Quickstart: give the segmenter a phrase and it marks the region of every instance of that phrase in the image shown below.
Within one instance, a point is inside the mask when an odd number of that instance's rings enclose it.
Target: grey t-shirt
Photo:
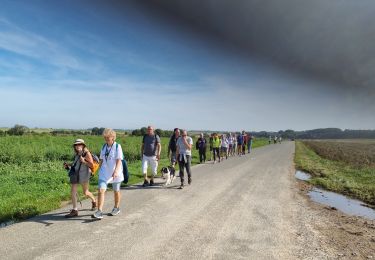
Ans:
[[[157,154],[157,144],[160,143],[160,138],[158,135],[154,135],[150,136],[149,135],[145,135],[143,138],[144,149],[143,153],[147,156],[156,156]]]

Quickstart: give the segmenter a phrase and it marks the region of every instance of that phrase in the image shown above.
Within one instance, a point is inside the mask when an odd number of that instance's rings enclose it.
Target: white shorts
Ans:
[[[147,156],[143,155],[142,162],[142,167],[143,175],[146,175],[147,173],[147,169],[149,164],[150,165],[153,176],[156,176],[157,174],[158,160],[157,162],[156,156]]]

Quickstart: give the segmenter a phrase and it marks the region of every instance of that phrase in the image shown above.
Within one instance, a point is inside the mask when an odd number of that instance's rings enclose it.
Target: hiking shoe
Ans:
[[[101,210],[97,210],[92,216],[92,218],[98,219],[102,219],[103,218],[103,214]]]
[[[79,216],[78,215],[78,210],[76,210],[72,209],[69,214],[65,215],[65,218],[70,218]]]
[[[109,214],[109,215],[114,216],[118,215],[120,213],[120,209],[118,208],[113,208],[112,212],[110,213]]]
[[[92,201],[92,206],[91,211],[94,211],[97,207],[97,202],[96,201]]]
[[[154,185],[154,181],[152,180],[150,180],[150,182],[149,186],[153,186]]]
[[[146,179],[143,184],[143,187],[145,187],[149,185],[149,183]]]
[[[188,178],[188,184],[191,185],[192,181],[192,179],[190,178]]]

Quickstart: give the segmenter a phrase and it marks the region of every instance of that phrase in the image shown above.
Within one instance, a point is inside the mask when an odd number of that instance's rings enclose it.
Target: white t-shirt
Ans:
[[[228,148],[229,144],[228,143],[228,139],[226,138],[222,138],[221,141],[222,141],[221,144],[222,147]]]
[[[114,142],[112,146],[108,147],[106,143],[100,153],[100,159],[103,160],[99,173],[99,180],[106,181],[107,181],[111,178],[114,171],[116,167],[116,160],[118,159],[122,160],[123,158],[123,154],[121,145]],[[121,182],[124,180],[122,164],[121,163],[121,167],[117,169],[118,173],[118,177],[108,183],[116,183]],[[117,148],[116,150],[116,146],[117,144]],[[106,155],[107,152],[107,157]]]
[[[177,144],[176,144],[179,148],[179,154],[192,155],[191,149],[187,149],[183,141],[183,138],[181,137],[177,140]],[[193,143],[193,141],[191,137],[187,136],[186,139],[188,144],[192,145]]]

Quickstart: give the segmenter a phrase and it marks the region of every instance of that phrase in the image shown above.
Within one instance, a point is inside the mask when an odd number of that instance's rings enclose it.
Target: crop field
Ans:
[[[320,156],[327,159],[331,160],[344,162],[351,165],[356,167],[360,167],[375,166],[375,141],[371,140],[350,140],[340,141],[331,140],[327,141],[305,141],[303,143],[312,149]]]
[[[362,200],[375,206],[375,140],[320,140],[318,141],[300,141],[296,142],[296,151],[295,158],[296,168],[311,173],[314,177],[309,181],[312,184]]]
[[[60,207],[62,202],[70,200],[70,187],[66,171],[61,167],[64,161],[71,162],[73,155],[72,144],[76,138],[83,138],[91,152],[98,154],[104,143],[102,136],[62,136],[40,135],[28,135],[24,136],[10,136],[0,137],[0,147],[2,147],[0,154],[0,223],[9,220],[19,220],[28,218]],[[129,184],[134,184],[140,182],[143,178],[141,171],[141,157],[140,150],[142,137],[137,137],[131,136],[127,137],[120,135],[116,141],[122,145],[125,157],[129,164],[130,177]],[[167,156],[167,149],[169,138],[161,138],[162,151],[159,169],[164,166],[170,165]],[[254,148],[264,145],[268,143],[266,139],[255,139],[253,146]],[[193,155],[192,164],[197,164],[199,160],[197,151],[193,148]],[[97,175],[91,181],[91,191],[96,191]]]

